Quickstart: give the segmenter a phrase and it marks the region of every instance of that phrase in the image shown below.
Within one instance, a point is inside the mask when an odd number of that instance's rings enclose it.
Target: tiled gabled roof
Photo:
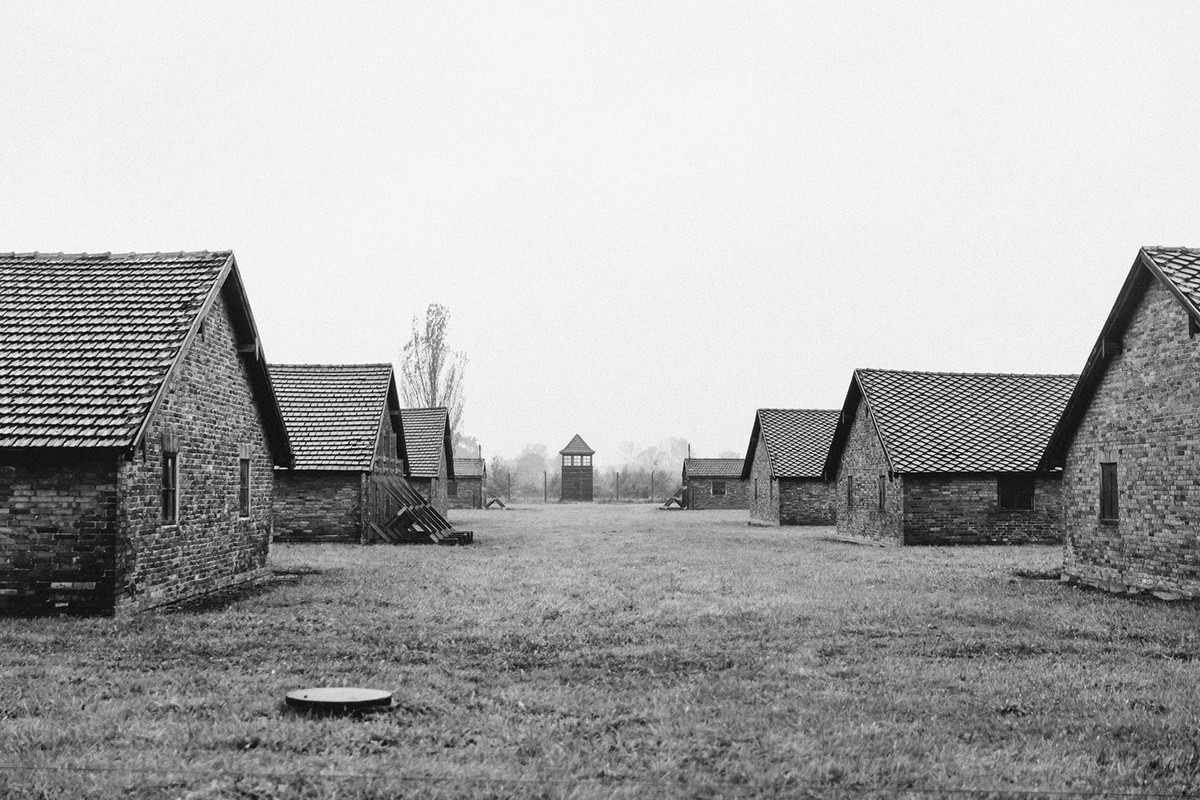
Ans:
[[[454,462],[451,448],[447,409],[443,407],[401,409],[402,437],[406,476],[421,478],[437,478],[442,458],[446,459],[448,479],[455,479]]]
[[[690,458],[684,460],[683,471],[685,477],[700,478],[717,478],[740,479],[743,471],[744,460],[739,458]]]
[[[865,401],[895,473],[1001,472],[1035,470],[1077,380],[1076,375],[1002,374],[925,372],[861,369],[855,371],[855,382]],[[843,417],[852,421],[855,404],[848,398]]]
[[[454,472],[457,479],[483,478],[485,470],[485,461],[481,458],[460,458],[456,457],[454,460]]]
[[[1140,250],[1159,270],[1177,292],[1190,301],[1193,307],[1200,308],[1200,249],[1177,247],[1145,247]]]
[[[591,455],[595,453],[577,433],[564,449],[558,452],[563,455]]]
[[[231,251],[168,253],[88,254],[0,253],[0,447],[128,447],[136,445],[164,393],[167,377],[220,292],[225,295],[267,431],[276,463],[289,464],[291,456],[251,313]]]
[[[835,410],[791,409],[758,409],[742,473],[747,479],[753,466],[756,447],[765,444],[773,475],[778,478],[821,478],[827,454],[837,423],[839,412]]]
[[[1051,437],[1040,466],[1046,469],[1062,468],[1069,446],[1111,359],[1121,350],[1120,344],[1126,330],[1147,290],[1157,279],[1174,295],[1193,322],[1200,326],[1200,248],[1148,246],[1140,249],[1087,360],[1065,409]]]
[[[370,471],[373,467],[378,430],[385,408],[399,410],[398,398],[391,364],[321,365],[288,365],[276,364],[269,367],[295,454],[295,469]]]

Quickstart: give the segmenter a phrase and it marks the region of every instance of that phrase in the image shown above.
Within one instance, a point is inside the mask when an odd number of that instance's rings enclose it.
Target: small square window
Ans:
[[[726,493],[726,485],[724,481],[713,481],[711,485],[711,492],[712,496],[724,496]]]
[[[999,508],[1007,510],[1032,510],[1033,506],[1035,483],[1035,477],[1033,473],[1009,473],[999,475],[997,479],[997,485]]]

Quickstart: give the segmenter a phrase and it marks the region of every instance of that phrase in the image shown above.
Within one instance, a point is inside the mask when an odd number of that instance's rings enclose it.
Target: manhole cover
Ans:
[[[341,712],[384,709],[391,705],[392,693],[381,690],[349,687],[327,687],[295,690],[286,694],[287,705],[307,710],[330,712]]]

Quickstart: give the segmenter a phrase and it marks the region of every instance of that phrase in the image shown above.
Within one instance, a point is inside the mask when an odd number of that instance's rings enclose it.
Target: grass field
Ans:
[[[1090,794],[1200,791],[1200,650],[1197,606],[1115,597],[1059,585],[1057,548],[876,548],[832,541],[830,529],[748,528],[745,512],[661,512],[650,506],[548,506],[451,514],[459,525],[477,531],[472,548],[275,546],[271,585],[201,606],[122,619],[0,619],[0,797],[528,797],[569,798],[648,797],[999,796],[1033,790]],[[397,703],[390,712],[357,718],[307,717],[283,706],[286,690],[317,685],[356,685],[394,690]]]

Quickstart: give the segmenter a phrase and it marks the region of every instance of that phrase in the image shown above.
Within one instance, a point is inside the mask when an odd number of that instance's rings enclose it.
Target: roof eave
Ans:
[[[761,420],[760,418],[761,410],[757,410],[755,414],[755,418],[752,429],[746,455],[743,462],[742,479],[748,479],[751,477],[755,456],[756,447],[761,439]]]
[[[1142,248],[1128,274],[1081,372],[1064,409],[1051,435],[1038,466],[1039,472],[1063,467],[1067,453],[1078,427],[1105,372],[1108,364],[1116,354],[1116,344],[1120,341],[1129,322],[1134,308],[1144,294],[1151,275],[1164,283],[1185,305],[1189,314],[1194,314],[1196,308],[1176,291],[1172,281],[1166,278]]]
[[[228,301],[239,353],[247,367],[252,386],[263,416],[263,422],[274,464],[289,468],[294,462],[294,455],[270,377],[257,329],[232,251],[215,278],[203,302],[194,316],[190,326],[159,386],[129,446],[133,450],[143,443],[150,424],[160,409],[168,391],[205,320],[219,297],[224,293]]]

